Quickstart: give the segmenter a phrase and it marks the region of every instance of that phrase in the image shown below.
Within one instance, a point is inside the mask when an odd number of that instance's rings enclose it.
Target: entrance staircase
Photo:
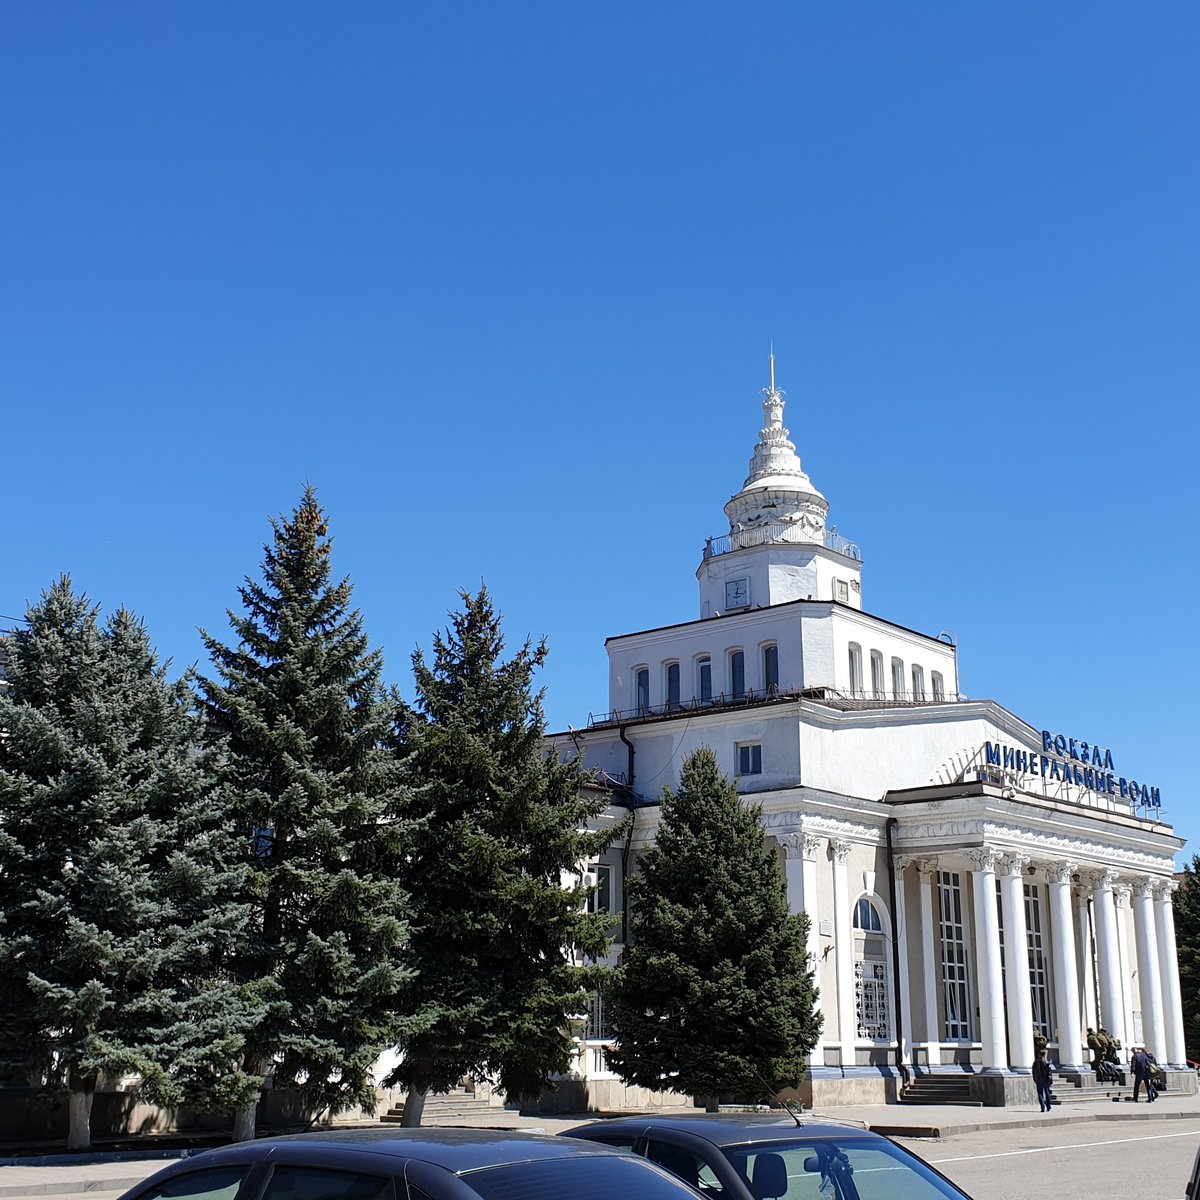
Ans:
[[[972,1099],[969,1077],[962,1075],[929,1075],[917,1075],[910,1084],[902,1088],[897,1103],[904,1105],[945,1105],[983,1107],[980,1101]]]
[[[421,1122],[423,1126],[461,1124],[465,1118],[475,1121],[493,1116],[502,1110],[494,1109],[487,1100],[463,1089],[456,1089],[449,1093],[429,1093],[426,1098]],[[404,1107],[401,1103],[392,1107],[379,1118],[382,1123],[402,1124]]]

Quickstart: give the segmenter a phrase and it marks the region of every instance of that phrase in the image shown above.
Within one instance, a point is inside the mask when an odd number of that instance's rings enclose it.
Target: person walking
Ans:
[[[1052,1074],[1050,1065],[1046,1057],[1046,1052],[1044,1048],[1038,1051],[1037,1056],[1032,1066],[1032,1075],[1039,1101],[1040,1111],[1049,1113],[1052,1104],[1051,1091],[1051,1082]]]
[[[1152,1062],[1144,1047],[1138,1046],[1134,1050],[1131,1060],[1131,1065],[1134,1081],[1133,1101],[1138,1103],[1139,1093],[1143,1082],[1147,1092],[1147,1102],[1153,1102],[1157,1097],[1157,1093],[1151,1078],[1151,1072]]]

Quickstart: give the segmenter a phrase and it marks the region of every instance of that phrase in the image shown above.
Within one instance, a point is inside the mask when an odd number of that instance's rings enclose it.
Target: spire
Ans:
[[[771,476],[805,476],[794,444],[789,439],[789,431],[783,425],[783,413],[786,393],[775,384],[775,358],[772,340],[769,355],[769,386],[762,389],[764,417],[764,427],[760,432],[760,438],[749,465],[749,475],[744,486],[748,486],[756,480]]]

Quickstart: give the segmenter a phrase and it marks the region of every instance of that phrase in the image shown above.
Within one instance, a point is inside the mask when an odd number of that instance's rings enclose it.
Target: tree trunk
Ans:
[[[234,1143],[253,1140],[256,1136],[256,1125],[257,1107],[261,1090],[252,1101],[235,1110],[231,1139]],[[263,1060],[247,1059],[242,1066],[247,1075],[261,1076],[266,1064]]]
[[[704,1097],[705,1111],[709,1113],[715,1113],[719,1112],[719,1096],[710,1096]]]
[[[69,1085],[68,1108],[69,1124],[66,1150],[85,1150],[91,1148],[90,1122],[96,1083],[96,1077],[85,1078],[72,1074]]]
[[[423,1090],[412,1089],[407,1092],[403,1110],[402,1127],[420,1127],[427,1093]]]

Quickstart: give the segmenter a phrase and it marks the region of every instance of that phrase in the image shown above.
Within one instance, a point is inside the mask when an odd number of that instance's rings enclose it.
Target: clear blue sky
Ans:
[[[98,603],[133,607],[178,669],[202,657],[196,625],[221,633],[240,578],[257,570],[269,515],[290,509],[311,479],[333,518],[337,568],[350,575],[390,679],[409,689],[409,655],[484,578],[504,611],[510,639],[547,634],[553,651],[544,678],[552,727],[579,726],[607,705],[604,636],[697,617],[695,573],[704,536],[725,532],[722,504],[741,485],[759,425],[768,341],[774,339],[792,436],[839,529],[865,548],[865,607],[902,625],[957,634],[964,691],[999,701],[1033,724],[1111,747],[1119,771],[1161,786],[1165,813],[1189,839],[1200,835],[1196,800],[1197,380],[1200,375],[1200,8],[1190,3],[499,3],[7,4],[0,13],[0,386],[4,415],[1,613],[16,614],[63,570]]]

